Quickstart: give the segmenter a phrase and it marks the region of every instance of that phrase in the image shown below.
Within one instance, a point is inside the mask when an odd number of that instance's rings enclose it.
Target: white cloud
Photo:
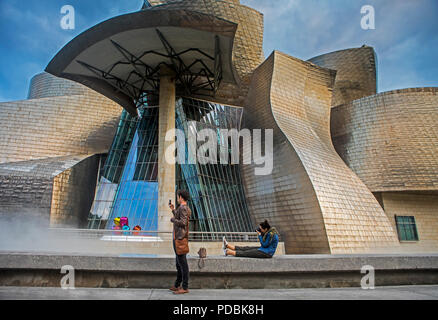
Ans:
[[[272,50],[276,49],[296,57],[306,59],[325,53],[348,48],[359,47],[365,44],[372,46],[376,49],[379,63],[379,78],[380,88],[388,90],[402,87],[406,85],[415,86],[421,86],[425,81],[416,59],[431,59],[428,52],[438,47],[438,3],[434,0],[368,0],[364,2],[345,0],[278,0],[274,1],[260,0],[241,0],[242,3],[252,7],[264,13],[265,17],[265,54],[269,55]],[[376,30],[362,30],[360,23],[362,16],[360,11],[363,4],[369,4],[374,6],[376,14]],[[424,65],[431,64],[436,65],[435,59],[431,61],[423,61]]]

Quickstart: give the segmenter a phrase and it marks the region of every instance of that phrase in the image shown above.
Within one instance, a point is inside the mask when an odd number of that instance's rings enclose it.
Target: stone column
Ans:
[[[170,130],[175,128],[175,105],[176,101],[175,78],[174,72],[168,67],[162,65],[160,72],[159,114],[158,163],[158,231],[172,231],[172,224],[170,221],[172,214],[169,208],[168,203],[170,198],[175,206],[175,192],[176,188],[175,165],[167,163],[165,156],[166,149],[176,141],[174,137],[171,142],[165,140],[166,133]]]

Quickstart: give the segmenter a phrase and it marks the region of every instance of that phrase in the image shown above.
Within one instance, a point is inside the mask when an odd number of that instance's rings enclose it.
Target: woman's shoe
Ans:
[[[175,292],[179,290],[181,288],[179,287],[172,286],[169,290]]]
[[[224,235],[223,238],[223,243],[222,248],[224,252],[224,255],[227,256],[226,252],[228,245],[228,243]]]
[[[184,294],[189,293],[189,290],[187,289],[180,288],[176,291],[174,291],[174,294]]]

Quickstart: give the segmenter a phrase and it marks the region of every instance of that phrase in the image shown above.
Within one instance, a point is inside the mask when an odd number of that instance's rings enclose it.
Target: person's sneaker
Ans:
[[[179,288],[178,290],[173,292],[175,294],[184,294],[189,293],[189,290],[187,289]]]
[[[179,287],[172,286],[169,290],[175,292],[179,290],[181,288]]]
[[[222,248],[225,256],[227,256],[226,252],[227,250],[228,243],[224,235],[223,237],[223,243]]]

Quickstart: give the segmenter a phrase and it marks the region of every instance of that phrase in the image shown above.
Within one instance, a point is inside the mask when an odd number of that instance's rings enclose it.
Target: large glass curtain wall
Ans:
[[[156,230],[158,213],[157,203],[158,199],[158,184],[157,180],[158,164],[158,108],[145,106],[138,109],[141,117],[134,117],[125,111],[123,111],[116,135],[101,174],[94,202],[89,217],[89,228],[95,229],[112,228],[114,217],[128,217],[130,229],[138,225],[144,230]]]
[[[89,228],[98,229],[112,229],[114,217],[128,217],[130,229],[137,225],[147,231],[156,231],[158,214],[158,183],[157,179],[158,165],[158,107],[143,106],[139,109],[140,117],[134,117],[123,111],[114,141],[100,175],[95,199],[89,217]],[[242,183],[239,164],[220,164],[218,151],[218,164],[176,164],[176,188],[188,190],[192,199],[189,204],[192,209],[191,230],[207,232],[237,232],[252,231],[251,220],[249,215]],[[220,135],[220,129],[240,129],[242,109],[185,98],[178,98],[176,102],[176,127],[184,131],[186,149],[188,145],[188,130],[192,130],[196,133],[203,129],[213,129],[217,134],[218,150],[227,143]],[[231,154],[231,146],[228,144],[228,153]],[[197,150],[202,143],[198,141]]]
[[[192,209],[192,230],[207,232],[243,232],[252,230],[250,218],[242,184],[240,168],[238,164],[220,164],[219,158],[220,154],[219,149],[228,143],[228,158],[231,158],[231,146],[228,139],[223,139],[220,134],[220,129],[240,129],[242,109],[186,98],[177,99],[176,110],[176,127],[184,131],[186,142],[178,146],[179,148],[185,145],[186,150],[185,154],[186,160],[185,164],[177,164],[176,170],[177,176],[177,187],[188,190],[191,196],[190,205]],[[211,129],[216,132],[218,145],[217,164],[189,164],[188,157],[188,133],[190,129],[195,134],[203,129]],[[197,142],[197,151],[205,142]]]

